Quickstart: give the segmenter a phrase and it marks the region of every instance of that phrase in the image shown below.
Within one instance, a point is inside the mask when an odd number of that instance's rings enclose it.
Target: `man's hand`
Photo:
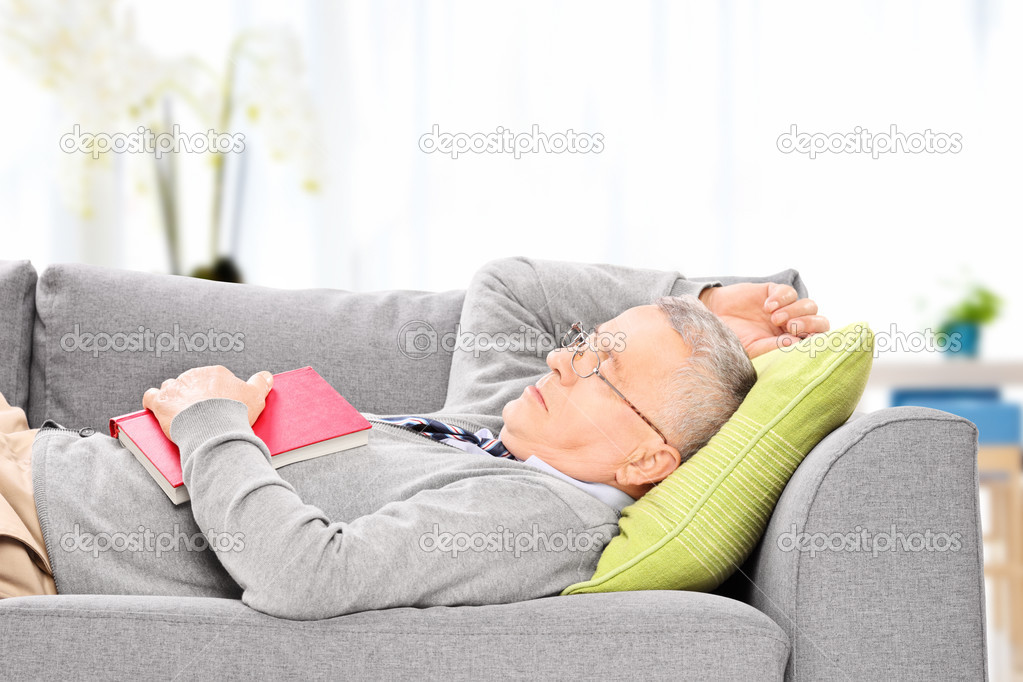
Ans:
[[[817,305],[812,299],[799,299],[796,290],[789,285],[774,283],[741,283],[732,285],[705,289],[699,296],[700,300],[730,328],[737,334],[748,355],[752,358],[779,347],[790,345],[811,334],[828,331],[830,327],[827,317],[815,314],[819,311]]]
[[[247,382],[239,379],[229,370],[222,366],[207,366],[187,370],[177,378],[165,380],[159,389],[149,388],[143,396],[143,406],[152,411],[157,418],[165,434],[170,438],[170,426],[174,417],[191,405],[209,398],[229,398],[243,403],[247,406],[250,426],[254,423],[265,407],[265,399],[273,384],[273,375],[268,371],[263,371],[251,376]]]

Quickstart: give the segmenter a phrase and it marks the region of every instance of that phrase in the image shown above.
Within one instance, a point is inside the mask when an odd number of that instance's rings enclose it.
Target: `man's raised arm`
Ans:
[[[454,351],[444,413],[500,414],[504,404],[520,395],[525,385],[548,371],[544,358],[574,321],[593,326],[612,318],[631,307],[650,304],[660,296],[697,295],[707,304],[709,288],[741,282],[760,284],[766,298],[769,284],[783,285],[786,292],[802,300],[807,292],[795,269],[760,278],[721,277],[715,280],[688,280],[679,273],[610,265],[574,263],[517,257],[490,261],[475,274],[467,290],[460,320],[460,346]],[[743,297],[723,296],[724,312],[715,310],[730,326],[746,317],[753,318],[764,309],[765,297],[757,308],[748,290]],[[753,334],[769,334],[768,325],[759,324],[763,331],[753,332],[753,324],[746,331]],[[818,324],[807,331],[822,331]]]

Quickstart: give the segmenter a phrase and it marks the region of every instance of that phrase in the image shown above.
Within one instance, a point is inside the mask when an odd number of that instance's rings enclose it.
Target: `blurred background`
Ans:
[[[6,135],[0,160],[0,259],[30,259],[39,272],[53,262],[81,262],[126,269],[210,277],[284,288],[328,287],[359,290],[464,288],[479,265],[492,258],[520,255],[681,271],[688,276],[763,275],[794,266],[835,328],[861,319],[889,337],[861,409],[943,399],[966,401],[990,443],[1018,448],[1023,326],[1019,262],[1022,237],[1023,4],[1001,0],[844,4],[736,2],[545,3],[304,2],[0,0],[0,122]],[[576,152],[428,153],[431,132],[458,135],[585,134],[600,145]],[[806,153],[790,143],[865,137],[869,133],[953,141],[947,149]],[[1009,679],[1010,624],[1003,618],[991,632],[992,679]],[[102,149],[131,134],[149,135],[174,149]],[[961,333],[964,349],[943,352],[932,342],[935,332]],[[1013,492],[983,493],[989,519],[1005,495],[1019,495],[1017,456]],[[1004,538],[990,553],[1012,563],[1014,541]],[[951,391],[940,396],[898,393],[914,386]],[[990,589],[989,598],[1011,603],[1005,593]]]

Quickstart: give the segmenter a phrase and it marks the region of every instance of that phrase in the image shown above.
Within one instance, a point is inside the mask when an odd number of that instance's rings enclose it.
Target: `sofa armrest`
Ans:
[[[970,421],[941,411],[918,407],[900,407],[880,410],[851,420],[824,439],[800,465],[781,496],[763,539],[730,588],[742,599],[772,617],[788,634],[793,646],[786,673],[786,680],[849,679],[987,679],[982,543],[978,505],[977,429]]]
[[[36,271],[30,261],[10,261],[0,260],[0,392],[10,405],[24,409],[28,407],[30,382],[29,375],[32,347],[33,324],[35,312],[35,290],[37,279]]]

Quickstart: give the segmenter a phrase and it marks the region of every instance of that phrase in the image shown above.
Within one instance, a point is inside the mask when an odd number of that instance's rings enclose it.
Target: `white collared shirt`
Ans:
[[[623,491],[607,484],[582,481],[567,475],[534,455],[524,460],[514,459],[524,464],[549,473],[558,477],[573,485],[615,509],[620,513],[625,507],[634,503],[636,500]],[[473,443],[449,437],[440,441],[454,446],[464,451],[489,456],[494,456]],[[482,441],[495,438],[489,430],[485,428],[475,432],[476,437]]]

